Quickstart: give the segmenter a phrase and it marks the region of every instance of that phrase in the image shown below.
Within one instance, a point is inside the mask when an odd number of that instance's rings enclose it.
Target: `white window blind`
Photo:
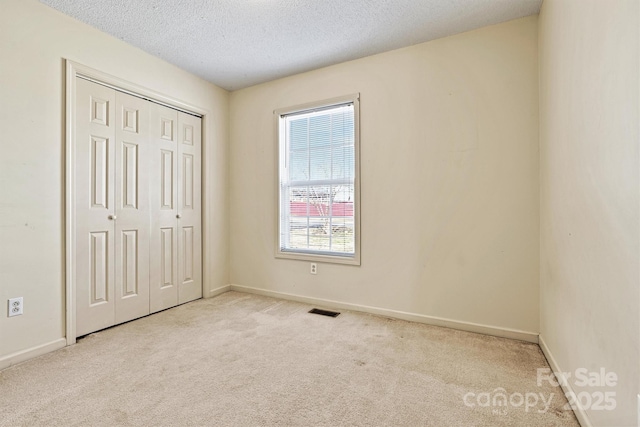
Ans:
[[[279,253],[317,255],[334,257],[355,258],[357,237],[356,213],[359,208],[356,204],[357,164],[356,124],[355,101],[350,101],[334,105],[310,108],[279,115],[279,138],[280,142],[279,169]]]

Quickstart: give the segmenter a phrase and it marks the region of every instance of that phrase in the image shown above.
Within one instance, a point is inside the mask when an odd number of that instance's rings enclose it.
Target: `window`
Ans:
[[[276,111],[279,148],[279,199],[277,249],[276,253],[278,257],[359,265],[359,106],[359,95],[351,96]]]

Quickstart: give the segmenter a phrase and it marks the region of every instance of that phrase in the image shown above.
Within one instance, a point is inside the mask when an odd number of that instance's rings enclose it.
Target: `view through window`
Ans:
[[[355,102],[350,102],[290,112],[279,116],[280,146],[280,189],[279,248],[282,253],[301,253],[354,258],[356,250],[356,152]]]

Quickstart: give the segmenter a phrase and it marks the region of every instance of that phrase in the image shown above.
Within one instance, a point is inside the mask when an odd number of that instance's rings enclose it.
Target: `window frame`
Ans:
[[[275,148],[276,175],[275,173],[276,197],[275,258],[352,265],[361,265],[361,253],[360,237],[361,233],[360,216],[360,105],[360,93],[347,95],[293,106],[274,110]],[[353,104],[354,114],[354,160],[355,164],[354,179],[354,254],[342,256],[304,251],[289,250],[283,251],[280,246],[281,229],[281,209],[282,205],[280,180],[281,170],[281,156],[286,148],[284,146],[284,124],[283,116],[310,112],[351,103]]]

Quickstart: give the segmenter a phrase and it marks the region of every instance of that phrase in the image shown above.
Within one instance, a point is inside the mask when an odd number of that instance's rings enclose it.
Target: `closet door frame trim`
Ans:
[[[76,179],[75,169],[76,139],[75,131],[76,113],[75,99],[76,95],[76,77],[84,78],[120,91],[152,101],[189,114],[200,116],[202,121],[202,139],[201,152],[202,172],[201,176],[202,184],[201,192],[202,208],[201,216],[202,244],[202,294],[204,299],[210,296],[209,281],[210,273],[208,263],[204,262],[209,252],[208,221],[206,213],[214,210],[210,206],[212,200],[207,195],[206,189],[210,186],[206,155],[211,143],[208,136],[208,126],[212,119],[209,110],[180,101],[172,97],[149,89],[67,59],[65,59],[66,76],[65,87],[65,194],[64,206],[65,210],[64,238],[65,250],[64,276],[65,286],[65,322],[66,344],[71,345],[76,343],[76,284],[75,280],[76,258],[76,250],[75,246],[76,230],[75,205],[76,195],[75,191]]]

